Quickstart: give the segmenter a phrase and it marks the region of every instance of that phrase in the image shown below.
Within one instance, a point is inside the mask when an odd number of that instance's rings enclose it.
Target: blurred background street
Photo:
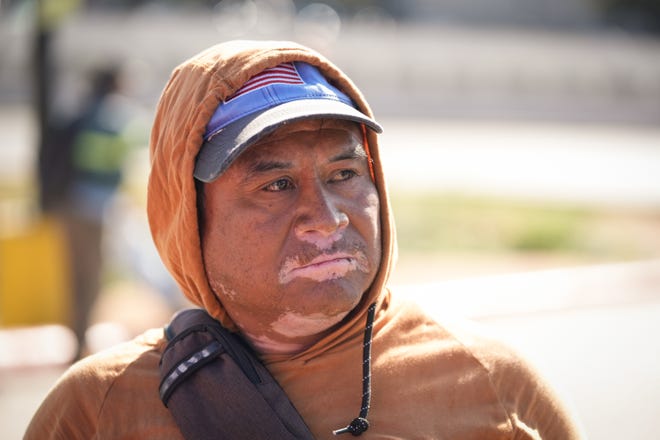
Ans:
[[[496,0],[454,1],[356,1],[226,0],[220,1],[0,0],[0,439],[19,440],[34,410],[76,353],[76,340],[67,326],[71,297],[67,255],[59,221],[40,210],[37,164],[42,147],[39,90],[47,89],[48,120],[63,121],[80,112],[91,68],[108,63],[121,64],[128,96],[134,104],[138,144],[130,150],[121,185],[104,218],[102,291],[92,311],[86,343],[95,352],[167,321],[173,311],[186,305],[161,264],[151,242],[144,211],[148,158],[146,145],[153,108],[172,69],[189,56],[217,42],[233,38],[293,39],[315,48],[337,63],[360,87],[385,129],[381,143],[398,228],[399,263],[391,283],[439,317],[468,318],[490,327],[532,360],[571,406],[590,439],[655,439],[660,401],[660,161],[660,5],[653,1]],[[48,59],[40,87],[37,81],[38,47],[47,47]]]

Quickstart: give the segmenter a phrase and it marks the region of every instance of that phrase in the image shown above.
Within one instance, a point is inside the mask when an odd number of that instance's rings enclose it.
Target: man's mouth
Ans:
[[[365,259],[363,256],[344,253],[335,253],[331,254],[324,254],[317,257],[306,263],[301,263],[297,258],[293,258],[286,261],[281,269],[279,278],[281,283],[285,284],[296,278],[306,278],[318,281],[324,281],[343,277],[349,272],[358,269],[363,270],[361,261]]]

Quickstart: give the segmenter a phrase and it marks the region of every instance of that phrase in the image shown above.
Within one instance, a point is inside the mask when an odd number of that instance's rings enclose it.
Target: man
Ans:
[[[97,69],[92,76],[90,95],[81,112],[71,123],[73,133],[69,145],[60,145],[56,153],[62,161],[67,161],[68,181],[61,202],[52,209],[63,224],[67,243],[73,295],[70,326],[74,331],[78,344],[77,358],[87,351],[85,334],[88,328],[91,312],[100,292],[104,258],[103,240],[105,217],[109,211],[122,179],[124,165],[131,149],[138,141],[131,136],[135,114],[134,105],[122,91],[120,67],[113,65]],[[42,168],[52,167],[53,161],[42,164]],[[43,182],[46,188],[51,182]]]
[[[241,335],[281,386],[315,438],[322,439],[347,432],[367,438],[500,439],[572,439],[580,436],[559,401],[525,362],[501,344],[477,334],[435,322],[414,305],[401,301],[385,286],[395,257],[395,234],[378,148],[379,127],[361,93],[342,72],[320,55],[292,42],[240,42],[218,44],[177,67],[164,91],[158,107],[151,139],[152,167],[148,191],[148,211],[152,234],[161,256],[186,296],[229,329]],[[59,381],[33,419],[25,438],[183,438],[171,412],[160,402],[158,363],[166,344],[162,330],[152,330],[137,340],[79,362]]]

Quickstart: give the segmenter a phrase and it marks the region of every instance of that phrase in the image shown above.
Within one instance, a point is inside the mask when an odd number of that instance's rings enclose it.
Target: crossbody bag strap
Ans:
[[[178,313],[165,330],[169,341],[160,361],[161,382],[159,391],[161,399],[172,414],[185,438],[189,440],[250,439],[313,440],[312,434],[282,388],[244,342],[236,335],[226,330],[202,309],[189,309]]]

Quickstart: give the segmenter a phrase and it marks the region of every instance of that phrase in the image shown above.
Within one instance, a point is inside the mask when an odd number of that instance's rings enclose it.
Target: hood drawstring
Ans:
[[[363,389],[361,409],[358,417],[353,420],[348,426],[333,431],[334,435],[350,433],[354,436],[359,436],[369,428],[369,423],[367,419],[368,412],[370,408],[371,390],[371,348],[373,324],[376,304],[374,303],[369,306],[363,342],[363,376],[362,383]]]

